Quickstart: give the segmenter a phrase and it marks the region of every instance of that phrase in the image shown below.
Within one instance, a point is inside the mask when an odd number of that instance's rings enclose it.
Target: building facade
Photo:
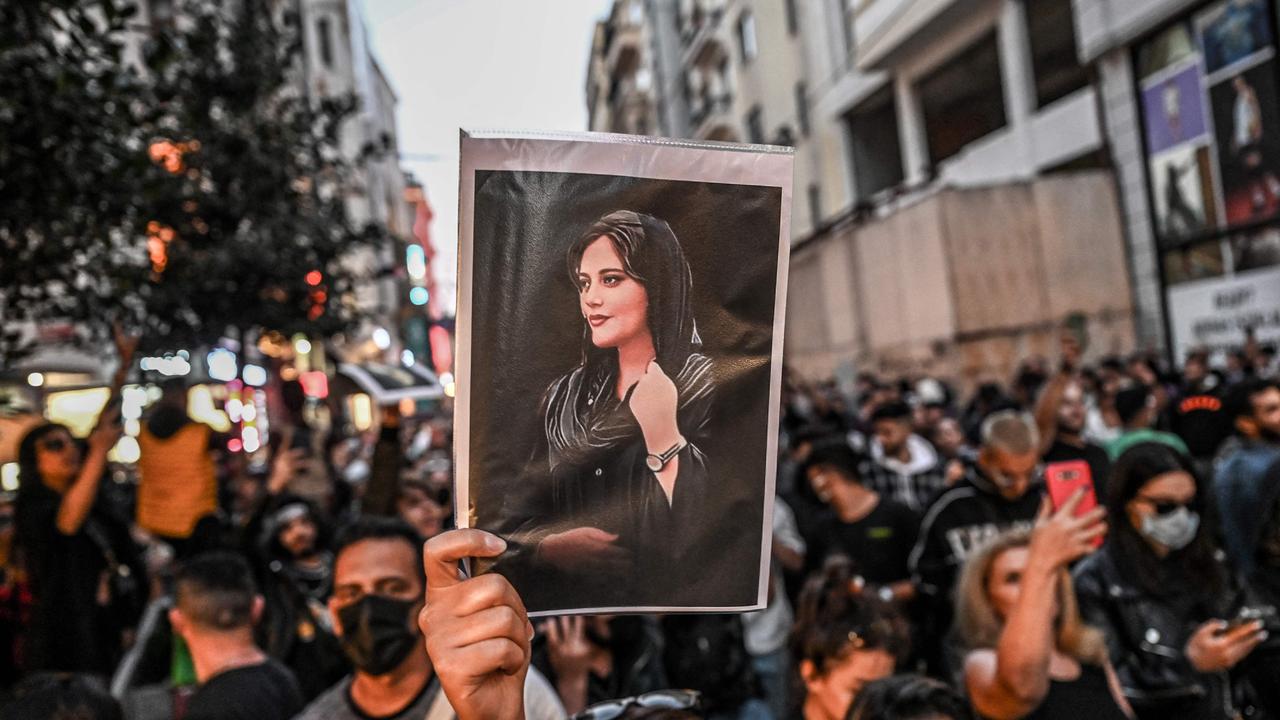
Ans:
[[[1277,69],[1277,3],[1263,0],[1076,0],[1074,5],[1079,57],[1096,67],[1106,130],[1119,184],[1131,260],[1139,334],[1144,342],[1162,345],[1178,363],[1193,349],[1207,349],[1222,363],[1230,351],[1243,345],[1251,331],[1260,343],[1280,341],[1280,73]]]
[[[1077,56],[1071,0],[682,0],[648,0],[649,36],[679,38],[682,98],[661,89],[658,107],[684,106],[685,122],[664,124],[696,139],[786,143],[796,148],[790,291],[786,347],[788,363],[803,376],[851,378],[858,370],[940,373],[968,386],[985,379],[1006,379],[1022,357],[1055,354],[1063,322],[1083,323],[1090,338],[1090,356],[1133,350],[1133,301],[1116,183],[1112,174],[1097,85]],[[658,75],[669,77],[671,61],[646,45]],[[676,7],[676,27],[660,26],[658,8]],[[608,116],[592,115],[594,129],[603,129]]]
[[[360,170],[348,192],[348,211],[355,223],[373,222],[386,228],[398,241],[391,246],[369,250],[350,260],[373,280],[357,289],[357,301],[371,320],[344,349],[355,359],[397,360],[402,351],[395,330],[404,309],[411,306],[411,283],[406,281],[406,247],[413,244],[413,208],[405,202],[406,178],[399,164],[399,145],[395,119],[396,95],[371,50],[360,0],[299,0],[298,6],[303,34],[305,83],[310,98],[353,94],[359,101],[357,113],[343,127],[342,148],[349,161]],[[359,162],[363,149],[368,146],[381,148],[378,154]],[[392,343],[374,342],[375,337],[390,337]]]

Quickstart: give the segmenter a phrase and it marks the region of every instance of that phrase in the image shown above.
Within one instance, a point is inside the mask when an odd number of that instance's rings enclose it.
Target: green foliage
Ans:
[[[350,295],[360,278],[345,258],[352,252],[388,241],[382,228],[354,224],[346,209],[359,167],[343,160],[341,130],[356,109],[353,98],[307,99],[295,16],[270,12],[271,2],[177,2],[174,22],[158,29],[138,26],[135,11],[115,0],[20,0],[0,7],[0,321],[71,322],[80,332],[80,343],[103,344],[113,319],[142,331],[144,349],[211,343],[232,328],[332,334],[358,319]],[[0,340],[0,358],[20,352],[11,336]],[[132,65],[126,60],[126,37],[140,38]],[[312,270],[324,273],[319,287],[306,283]]]

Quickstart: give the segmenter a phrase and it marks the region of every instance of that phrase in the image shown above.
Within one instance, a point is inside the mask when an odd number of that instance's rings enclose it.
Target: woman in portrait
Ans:
[[[567,252],[567,272],[577,291],[582,327],[581,363],[550,383],[542,403],[546,445],[535,453],[533,476],[550,478],[536,491],[543,496],[541,511],[513,533],[522,570],[536,573],[538,590],[552,586],[580,593],[573,601],[600,607],[645,604],[647,597],[670,599],[664,590],[683,586],[680,570],[685,569],[696,531],[709,522],[702,511],[708,490],[707,460],[699,446],[706,441],[713,387],[711,361],[699,352],[701,343],[691,308],[692,276],[676,236],[666,222],[646,214],[621,209],[598,218],[572,245]],[[547,598],[546,602],[563,606],[563,599]],[[531,610],[544,603],[531,597]]]

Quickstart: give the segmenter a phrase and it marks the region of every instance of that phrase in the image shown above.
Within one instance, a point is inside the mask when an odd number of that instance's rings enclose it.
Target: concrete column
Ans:
[[[998,44],[1007,122],[1024,151],[1029,150],[1030,137],[1028,123],[1037,108],[1035,80],[1025,6],[1022,0],[1004,0],[999,21]]]
[[[929,153],[923,113],[916,90],[910,78],[904,74],[898,73],[893,77],[895,106],[898,122],[898,128],[905,182],[909,187],[924,183],[928,179]]]

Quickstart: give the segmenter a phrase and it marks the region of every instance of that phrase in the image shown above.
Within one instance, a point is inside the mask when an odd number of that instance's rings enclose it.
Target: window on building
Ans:
[[[317,22],[317,32],[319,43],[320,58],[325,67],[331,69],[333,66],[333,52],[331,32],[331,23],[327,17],[320,17]]]
[[[846,115],[845,120],[847,125],[856,196],[860,199],[866,199],[881,191],[902,184],[904,177],[898,122],[892,86],[884,87]]]
[[[755,105],[749,112],[746,118],[746,122],[749,142],[754,143],[764,143],[764,134],[762,110],[761,106]]]
[[[796,82],[795,89],[796,115],[798,128],[802,137],[808,137],[810,130],[810,122],[807,91],[807,86],[805,82]]]
[[[795,36],[799,32],[796,0],[784,0],[787,30],[789,35]]]
[[[755,21],[752,13],[744,12],[740,17],[737,24],[739,47],[743,63],[749,63],[758,56],[758,50]]]
[[[821,193],[819,184],[814,183],[810,183],[807,189],[810,215],[811,228],[816,230],[822,223]]]
[[[1087,86],[1089,82],[1089,73],[1080,63],[1078,58],[1071,0],[1024,0],[1030,41],[1038,107],[1043,107]]]
[[[958,153],[967,145],[1005,126],[1006,122],[1005,104],[996,35],[993,31],[953,58],[942,63],[939,68],[919,82],[916,87],[923,113],[931,163],[935,166]]]

